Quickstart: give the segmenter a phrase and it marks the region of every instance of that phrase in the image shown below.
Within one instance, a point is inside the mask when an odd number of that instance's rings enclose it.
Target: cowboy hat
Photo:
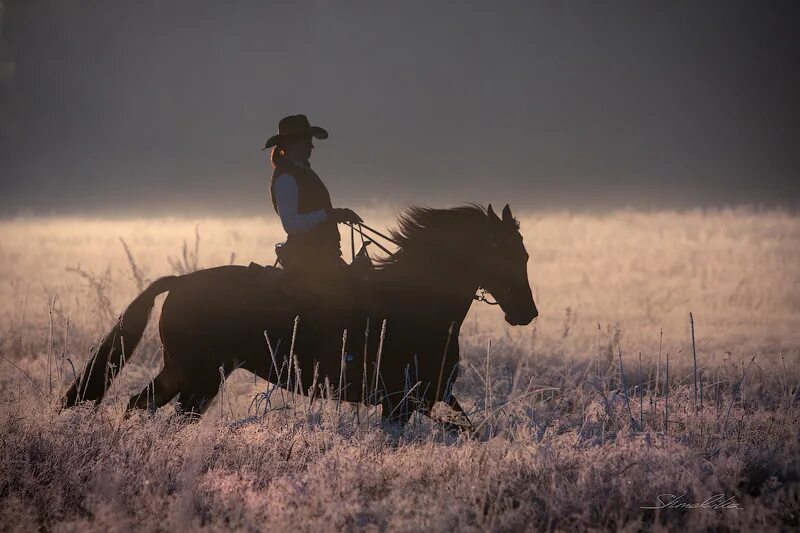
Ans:
[[[328,132],[323,128],[316,126],[311,126],[306,116],[301,114],[284,117],[279,122],[278,128],[279,133],[269,138],[264,147],[266,149],[276,145],[283,141],[295,138],[312,137],[319,139],[324,139],[328,137]]]

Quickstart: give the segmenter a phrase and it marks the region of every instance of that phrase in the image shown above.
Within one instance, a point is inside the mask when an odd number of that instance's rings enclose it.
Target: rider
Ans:
[[[320,127],[311,126],[305,115],[291,115],[280,120],[278,126],[279,133],[269,138],[264,148],[272,148],[271,158],[274,169],[270,183],[270,192],[273,205],[287,234],[287,241],[276,249],[279,261],[285,270],[300,273],[307,287],[314,292],[325,292],[342,288],[343,283],[334,283],[342,279],[344,262],[341,256],[340,239],[337,223],[359,223],[363,221],[351,208],[333,208],[328,190],[318,175],[311,168],[309,160],[313,147],[312,138],[323,139],[328,137],[327,131]]]

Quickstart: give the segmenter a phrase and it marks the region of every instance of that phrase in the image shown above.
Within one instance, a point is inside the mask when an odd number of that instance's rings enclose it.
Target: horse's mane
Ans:
[[[380,268],[397,263],[399,259],[407,255],[414,250],[423,250],[445,243],[456,235],[468,234],[476,238],[487,230],[487,210],[478,204],[467,204],[459,207],[447,209],[437,209],[428,207],[412,206],[405,210],[397,219],[397,228],[390,230],[390,235],[398,246],[397,252],[390,256],[375,259],[376,266]]]

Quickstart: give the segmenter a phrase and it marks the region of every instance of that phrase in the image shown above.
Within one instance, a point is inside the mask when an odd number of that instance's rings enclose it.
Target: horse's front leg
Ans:
[[[457,415],[460,420],[455,423],[459,431],[465,432],[472,437],[476,436],[477,431],[464,410],[455,397],[451,393],[446,401],[448,405]]]
[[[432,408],[421,409],[421,412],[436,422],[441,424],[448,433],[455,434],[465,434],[471,437],[476,437],[477,431],[457,400],[452,394],[448,394],[445,403],[450,407],[453,412],[449,415],[444,417],[433,415]]]

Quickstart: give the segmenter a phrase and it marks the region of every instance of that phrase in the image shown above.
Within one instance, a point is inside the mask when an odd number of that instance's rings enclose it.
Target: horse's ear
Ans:
[[[493,209],[490,203],[488,206],[487,213],[488,218],[493,221],[500,222],[500,220],[493,210]]]
[[[508,204],[506,204],[502,211],[502,221],[507,224],[509,224],[514,223],[514,219],[511,213],[511,212],[510,208]]]

